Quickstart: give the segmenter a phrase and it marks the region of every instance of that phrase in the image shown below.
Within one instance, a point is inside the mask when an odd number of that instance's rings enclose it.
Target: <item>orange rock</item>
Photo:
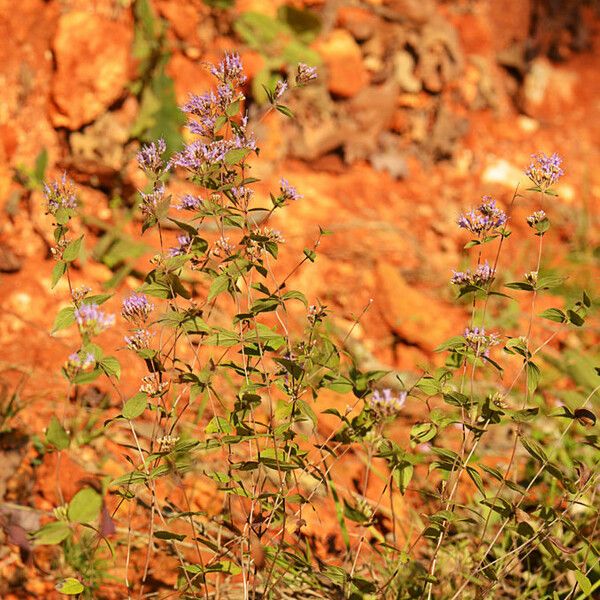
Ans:
[[[215,87],[216,80],[210,73],[208,69],[204,64],[190,60],[180,53],[174,53],[171,58],[167,66],[167,73],[174,81],[175,91],[177,103],[180,105],[186,102],[190,94],[201,94]]]
[[[339,26],[347,30],[358,40],[365,40],[370,38],[376,31],[380,21],[374,13],[364,8],[351,6],[342,6],[339,10],[337,16]]]
[[[360,48],[352,36],[347,31],[340,29],[335,29],[325,38],[317,42],[316,49],[323,59],[327,69],[328,90],[333,94],[344,97],[353,97],[369,84],[369,76],[362,60],[362,54]]]
[[[53,125],[74,130],[94,120],[121,96],[132,74],[131,49],[133,30],[129,24],[112,20],[92,13],[82,11],[67,13],[61,17],[53,44],[54,55],[57,65],[52,84],[52,96],[55,104],[52,116]]]
[[[428,296],[407,282],[402,276],[398,268],[393,265],[380,262],[376,268],[377,277],[379,281],[377,307],[393,332],[407,342],[412,343],[427,351],[432,351],[443,341],[454,335],[460,334],[462,321],[462,311],[454,307],[448,306],[433,297]]]

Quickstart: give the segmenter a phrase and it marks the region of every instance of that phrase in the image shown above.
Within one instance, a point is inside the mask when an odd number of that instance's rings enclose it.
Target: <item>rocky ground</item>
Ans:
[[[566,174],[546,208],[553,225],[544,265],[566,269],[574,281],[597,293],[599,269],[600,143],[600,18],[595,3],[473,0],[370,0],[351,2],[307,0],[290,3],[319,13],[323,30],[304,46],[322,59],[319,83],[288,98],[297,119],[290,122],[271,112],[265,119],[256,101],[248,107],[262,151],[253,171],[265,193],[284,175],[305,196],[273,224],[287,240],[280,268],[288,271],[317,237],[319,225],[333,233],[321,242],[316,263],[294,274],[293,286],[329,306],[335,326],[344,332],[367,306],[347,346],[363,363],[408,373],[440,360],[433,351],[442,340],[463,331],[468,306],[456,303],[448,282],[452,269],[464,264],[465,235],[456,228],[456,217],[488,193],[508,208],[517,184],[526,187],[522,171],[535,151],[561,154]],[[58,369],[70,351],[72,338],[48,334],[56,312],[69,299],[66,285],[50,289],[52,230],[35,177],[26,175],[45,148],[48,178],[66,171],[75,180],[84,203],[91,250],[118,216],[118,204],[130,205],[144,180],[134,161],[140,140],[152,130],[149,94],[159,103],[165,100],[152,86],[163,61],[178,104],[213,85],[203,62],[217,60],[226,49],[236,48],[254,81],[264,77],[266,67],[285,72],[275,46],[254,47],[235,25],[239,16],[252,10],[275,17],[282,0],[238,0],[231,10],[210,9],[200,0],[152,0],[152,7],[166,24],[164,41],[141,45],[140,19],[129,0],[21,0],[0,0],[0,209],[0,405],[17,389],[27,408],[0,430],[0,500],[49,511],[57,502],[52,454],[37,465],[36,443],[52,412],[63,410],[64,388]],[[9,598],[51,597],[43,569],[20,570],[15,544],[0,549],[0,597]],[[526,193],[511,211],[511,250],[500,258],[500,268],[513,280],[531,268],[535,243],[523,219],[538,206]],[[149,248],[127,247],[123,255],[108,257],[98,247],[76,274],[77,281],[98,288],[124,264],[143,265],[156,241],[149,237]],[[97,456],[81,454],[69,457],[61,467],[66,489],[97,464]],[[574,346],[592,347],[599,337],[597,319]],[[134,271],[124,271],[117,297],[139,284]],[[511,320],[516,329],[524,319],[515,308],[496,318]],[[110,460],[101,467],[106,474],[119,474]],[[92,407],[101,389],[85,392]],[[121,344],[117,333],[107,335],[106,344]],[[139,224],[124,224],[124,232],[135,232]],[[550,298],[548,307],[565,301]]]

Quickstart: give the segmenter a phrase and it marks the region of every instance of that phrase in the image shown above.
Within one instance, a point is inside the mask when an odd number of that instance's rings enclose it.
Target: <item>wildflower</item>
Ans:
[[[171,452],[175,447],[180,438],[181,437],[177,436],[166,435],[158,439],[157,441],[159,448],[159,452]]]
[[[524,274],[525,280],[534,287],[537,283],[538,279],[538,271],[531,271],[529,272]]]
[[[125,336],[124,340],[128,348],[134,351],[137,351],[149,348],[152,336],[152,334],[149,330],[145,329],[138,329],[130,336]]]
[[[490,348],[491,347],[500,343],[500,338],[496,333],[486,334],[484,327],[474,327],[473,329],[465,328],[464,337],[466,341],[467,347],[474,351],[476,356],[483,356],[488,357]]]
[[[77,288],[72,291],[72,298],[75,304],[79,304],[91,291],[90,287],[84,285]]]
[[[93,354],[88,352],[79,351],[71,354],[68,358],[64,365],[65,372],[70,379],[80,372],[96,365],[96,360]]]
[[[141,169],[150,174],[157,176],[164,172],[167,168],[167,166],[163,160],[162,157],[166,150],[166,144],[163,139],[159,139],[156,143],[153,142],[143,147],[138,153],[136,158]]]
[[[232,187],[230,191],[236,204],[247,205],[254,193],[253,189],[243,186],[239,186],[235,187]]]
[[[212,75],[216,77],[220,82],[234,86],[244,84],[247,78],[243,73],[243,67],[239,55],[240,54],[235,53],[226,53],[220,64],[217,66],[212,66],[210,70]]]
[[[223,255],[227,256],[231,254],[235,250],[234,246],[229,243],[229,237],[222,237],[216,241],[212,252],[214,256],[220,257]]]
[[[133,292],[128,297],[123,300],[121,314],[123,318],[135,324],[145,323],[154,308],[154,306],[148,299],[145,294]]]
[[[400,391],[398,395],[394,396],[391,389],[387,388],[381,391],[375,390],[372,395],[367,401],[367,407],[375,416],[382,419],[394,417],[398,415],[404,406],[408,393],[407,391]]]
[[[145,393],[151,396],[155,396],[160,395],[168,388],[168,382],[160,382],[156,375],[148,375],[142,378],[142,384],[140,387],[140,391]]]
[[[550,157],[543,153],[532,154],[532,161],[529,166],[525,171],[526,176],[541,190],[545,191],[557,182],[564,173],[561,167],[562,159],[557,153],[553,153]]]
[[[468,285],[483,286],[492,282],[495,276],[495,271],[489,264],[486,259],[485,263],[479,265],[473,274],[469,269],[464,272],[453,271],[453,275],[451,279],[452,284],[463,286]]]
[[[168,255],[172,257],[183,255],[188,253],[192,242],[192,237],[188,234],[182,234],[177,237],[177,240],[180,246],[169,248]]]
[[[280,178],[280,188],[281,196],[283,200],[291,200],[293,201],[301,199],[303,196],[298,193],[295,187],[291,186],[285,178]]]
[[[481,205],[477,209],[469,211],[460,217],[458,221],[459,227],[466,229],[478,236],[494,230],[504,225],[507,220],[507,216],[501,209],[497,207],[494,199],[490,196],[483,196]]]
[[[316,67],[311,67],[303,63],[299,63],[297,67],[296,80],[296,84],[300,86],[305,85],[314,80],[317,79],[317,71]]]
[[[100,310],[97,304],[84,304],[77,308],[74,312],[75,319],[83,333],[91,336],[98,335],[110,327],[115,324],[115,316],[111,314],[107,314]]]
[[[47,204],[47,213],[54,215],[60,209],[73,210],[77,208],[77,200],[74,187],[73,182],[67,179],[65,172],[60,182],[54,181],[49,185],[44,183],[44,194]]]
[[[189,194],[185,194],[181,199],[179,204],[174,207],[178,210],[183,210],[194,211],[199,209],[202,205],[202,199],[196,196]]]
[[[282,80],[279,80],[276,85],[275,87],[274,94],[274,98],[275,100],[279,100],[284,94],[287,91],[288,87],[288,83]]]
[[[142,213],[146,216],[152,216],[156,217],[161,204],[164,202],[165,196],[165,187],[163,183],[159,182],[154,187],[153,191],[149,193],[140,192],[142,200],[140,207]]]

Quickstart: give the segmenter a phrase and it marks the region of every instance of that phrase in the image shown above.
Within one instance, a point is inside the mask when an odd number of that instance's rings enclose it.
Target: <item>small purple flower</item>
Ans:
[[[177,239],[179,246],[175,247],[171,247],[168,252],[168,256],[173,257],[183,255],[188,253],[192,242],[192,237],[188,234],[182,234],[177,237]]]
[[[247,205],[250,201],[254,193],[253,189],[243,186],[239,186],[235,187],[232,187],[230,191],[236,204],[241,205]]]
[[[453,276],[451,280],[452,284],[461,286],[470,285],[482,286],[492,282],[495,276],[495,272],[486,259],[485,263],[479,265],[473,274],[469,269],[463,272],[453,271]]]
[[[553,153],[550,157],[543,153],[532,154],[532,161],[529,166],[525,171],[528,178],[539,188],[544,191],[554,185],[564,173],[561,167],[562,159],[557,153]]]
[[[222,237],[215,241],[214,247],[212,251],[213,255],[218,257],[231,255],[236,248],[229,242],[229,237]]]
[[[85,370],[95,365],[96,360],[92,353],[79,351],[71,354],[68,358],[67,364],[68,366],[77,370]]]
[[[457,222],[460,227],[468,230],[474,234],[480,236],[503,226],[507,220],[507,216],[501,209],[497,207],[494,199],[490,196],[483,196],[482,203],[477,209],[469,211],[460,217]]]
[[[138,351],[144,349],[149,349],[153,333],[146,329],[137,329],[129,336],[125,336],[124,340],[128,348],[134,351]]]
[[[238,53],[232,52],[234,53],[226,53],[220,64],[217,66],[212,66],[210,70],[212,74],[220,81],[225,84],[236,86],[243,84],[247,79],[243,72],[243,67]]]
[[[544,210],[540,210],[533,213],[532,215],[528,216],[526,220],[529,226],[533,228],[536,225],[546,220],[547,220],[547,216]]]
[[[487,357],[492,346],[499,344],[501,340],[496,333],[486,334],[484,327],[474,327],[473,329],[469,328],[465,328],[464,337],[468,348],[470,348],[475,354],[475,356],[482,356]]]
[[[280,187],[281,197],[285,200],[291,200],[293,201],[301,199],[303,196],[297,192],[296,188],[290,185],[290,184],[285,178],[281,178],[280,183]]]
[[[123,300],[121,314],[125,319],[135,324],[145,323],[154,308],[154,306],[148,299],[145,294],[141,293],[132,292],[128,297]]]
[[[165,187],[163,183],[159,182],[154,187],[153,191],[149,193],[140,192],[142,200],[140,207],[142,214],[146,216],[152,216],[156,217],[159,207],[165,198]]]
[[[316,67],[311,67],[303,63],[299,63],[297,67],[296,80],[296,85],[305,85],[314,80],[317,79],[317,71]]]
[[[111,314],[107,314],[100,310],[97,304],[83,304],[74,311],[76,323],[77,322],[83,334],[91,336],[98,335],[110,327],[115,324],[115,316]]]
[[[143,146],[137,155],[137,160],[140,167],[143,170],[147,173],[157,176],[164,172],[168,168],[161,156],[166,152],[166,144],[163,139],[159,139],[156,143],[153,142],[147,145]]]
[[[76,209],[78,205],[73,182],[66,177],[66,173],[64,173],[60,182],[55,181],[48,185],[44,182],[44,193],[47,204],[47,210],[49,214],[55,215],[60,208],[70,210]]]
[[[202,204],[202,199],[196,196],[190,194],[186,194],[181,197],[180,203],[174,207],[178,210],[182,210],[195,211],[201,208]]]
[[[367,407],[375,416],[381,419],[385,419],[395,417],[400,413],[406,401],[408,393],[407,391],[400,391],[397,396],[393,394],[391,389],[387,388],[380,391],[376,389],[367,401]]]
[[[276,84],[274,92],[274,100],[278,100],[284,95],[288,88],[288,84],[286,81],[280,80]]]

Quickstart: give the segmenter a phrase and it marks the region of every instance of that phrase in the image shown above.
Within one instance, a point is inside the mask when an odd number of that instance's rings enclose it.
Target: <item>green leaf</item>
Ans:
[[[551,308],[546,310],[539,314],[540,317],[547,319],[554,322],[563,323],[567,321],[566,315],[563,311],[556,308]]]
[[[74,310],[75,309],[71,306],[64,308],[60,310],[55,319],[52,329],[51,334],[53,335],[57,332],[70,326],[75,322]]]
[[[579,570],[575,570],[574,573],[576,579],[579,587],[584,594],[585,594],[584,598],[590,595],[592,591],[592,585],[590,581],[586,575]]]
[[[567,310],[567,314],[569,322],[579,327],[583,325],[585,321],[579,314],[572,310]]]
[[[53,289],[65,273],[67,269],[67,264],[65,261],[59,260],[54,267],[52,271],[51,280],[51,289]]]
[[[208,424],[205,429],[205,433],[209,434],[213,433],[230,434],[233,432],[233,428],[227,419],[223,417],[219,416],[214,416]]]
[[[427,442],[434,438],[437,433],[437,429],[435,425],[431,422],[427,422],[414,425],[410,430],[410,434],[411,446],[414,447],[419,444]]]
[[[286,106],[278,104],[276,104],[275,107],[277,111],[286,116],[289,118],[294,118],[294,113]]]
[[[249,154],[250,150],[246,148],[235,148],[230,150],[225,154],[224,159],[224,163],[229,166],[237,165],[242,162],[245,157]]]
[[[344,499],[343,503],[344,505],[344,516],[350,520],[359,523],[363,524],[369,522],[370,518],[359,510],[353,507]]]
[[[35,545],[53,545],[58,544],[67,538],[71,534],[71,530],[66,522],[62,521],[55,521],[45,525],[34,534]]]
[[[526,364],[526,369],[528,389],[530,394],[534,393],[538,386],[541,374],[539,367],[534,363],[529,360]]]
[[[83,235],[77,239],[70,242],[66,247],[63,253],[63,260],[66,262],[72,262],[78,258],[80,254],[84,237]]]
[[[78,580],[71,577],[72,578],[67,578],[58,583],[55,588],[58,592],[67,595],[77,595],[81,593],[85,590],[85,586]]]
[[[94,522],[100,514],[102,506],[102,498],[95,490],[89,487],[85,487],[76,493],[70,502],[67,511],[68,521],[88,524]]]
[[[148,399],[147,395],[143,392],[138,392],[136,395],[126,401],[124,405],[122,413],[125,418],[131,420],[135,419],[142,414],[146,409],[148,403]]]
[[[164,540],[170,540],[183,541],[187,536],[183,534],[178,534],[164,530],[155,531],[154,536],[159,539]]]
[[[313,250],[306,248],[305,248],[303,252],[306,258],[311,262],[315,262],[316,258],[316,252]]]
[[[102,359],[98,364],[98,365],[107,376],[114,376],[117,380],[120,379],[121,371],[121,367],[119,361],[115,357],[111,356],[107,356]]]
[[[230,281],[229,277],[226,273],[222,273],[215,278],[211,284],[208,296],[208,302],[223,292],[228,290]]]
[[[46,441],[57,449],[62,450],[66,449],[69,445],[69,436],[55,415],[52,415],[49,425],[46,432]]]
[[[400,491],[404,495],[413,476],[414,468],[412,464],[406,462],[401,465],[395,468],[392,473],[394,480]]]

